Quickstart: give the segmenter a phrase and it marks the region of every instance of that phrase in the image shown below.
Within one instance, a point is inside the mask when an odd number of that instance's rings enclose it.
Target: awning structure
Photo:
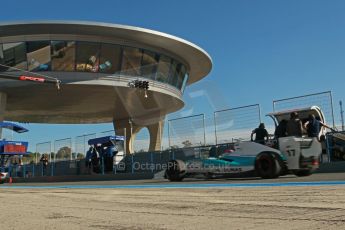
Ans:
[[[112,141],[124,141],[124,137],[122,136],[104,136],[106,137],[101,137],[88,140],[88,144],[91,145],[103,144],[108,143]]]
[[[28,131],[29,130],[25,128],[14,123],[8,122],[0,122],[0,128],[4,128],[12,130],[18,133],[23,133]]]

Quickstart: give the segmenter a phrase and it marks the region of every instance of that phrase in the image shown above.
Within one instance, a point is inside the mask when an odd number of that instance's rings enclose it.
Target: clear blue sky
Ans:
[[[198,45],[208,52],[213,60],[213,68],[208,77],[186,91],[186,112],[173,114],[172,117],[193,113],[209,113],[213,110],[250,104],[260,103],[265,113],[272,110],[272,100],[311,93],[332,90],[335,100],[335,114],[339,113],[338,101],[345,99],[345,1],[309,0],[260,0],[219,0],[215,1],[197,0],[177,0],[173,1],[149,0],[75,1],[37,1],[26,1],[5,1],[1,3],[0,21],[51,20],[81,20],[107,22],[142,27],[160,31],[186,39]],[[80,126],[61,126],[28,124],[27,126],[31,131],[29,138],[34,143],[40,140],[50,140],[87,133],[112,129],[112,124]],[[205,105],[203,101],[191,97],[190,93],[200,89],[207,91],[212,99]]]

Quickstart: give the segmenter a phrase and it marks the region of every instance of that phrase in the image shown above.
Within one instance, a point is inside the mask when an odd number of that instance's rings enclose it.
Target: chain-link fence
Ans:
[[[73,153],[74,152],[75,154],[77,159],[81,159],[85,158],[86,151],[87,151],[89,146],[88,145],[88,140],[96,137],[96,133],[91,133],[93,134],[87,134],[79,136],[78,135],[75,139],[75,144]]]
[[[257,127],[261,121],[261,113],[260,106],[257,104],[252,105],[234,108],[218,111],[214,112],[215,134],[216,144],[229,143],[234,142],[234,139],[242,139],[246,140],[250,139],[250,135],[252,130]]]
[[[162,140],[170,147],[164,151],[152,152],[148,152],[149,143],[150,139],[147,130],[138,133],[133,143],[135,155],[126,154],[122,160],[124,168],[118,167],[114,167],[113,172],[106,171],[106,173],[119,173],[156,172],[170,160],[175,159],[189,160],[197,158],[202,158],[210,156],[217,156],[227,148],[237,139],[249,140],[251,131],[258,126],[261,121],[261,110],[259,104],[239,107],[214,112],[214,116],[208,117],[203,114],[168,120],[166,127],[166,138]],[[59,175],[69,175],[84,174],[87,172],[84,158],[89,147],[88,140],[98,137],[111,136],[115,134],[114,129],[101,132],[82,135],[74,138],[70,137],[49,142],[37,143],[35,152],[19,159],[15,158],[11,164],[10,172],[17,176],[24,175],[36,176]],[[330,91],[321,93],[277,100],[273,101],[273,109],[275,112],[285,110],[309,107],[315,105],[320,107],[324,113],[327,123],[334,124],[332,95]],[[45,154],[49,160],[46,166],[41,159]],[[104,162],[101,160],[102,173],[104,174]],[[13,133],[9,132],[7,135],[10,140]],[[339,145],[338,142],[333,142]]]
[[[324,92],[306,95],[288,98],[276,100],[273,101],[273,112],[277,112],[285,110],[301,108],[304,108],[312,106],[316,106],[320,107],[324,114],[326,121],[326,123],[334,127],[335,126],[334,119],[333,102],[331,90],[327,92]]]
[[[195,146],[201,146],[205,145],[206,141],[205,118],[205,114],[200,114],[198,115],[190,116],[176,119],[172,119],[168,121],[168,129],[169,147],[172,148],[190,147]]]
[[[133,148],[135,153],[142,152],[147,152],[149,148],[150,141],[150,137],[149,132],[147,128],[143,128],[136,134],[135,139],[133,143]]]
[[[216,144],[216,139],[214,134],[215,130],[215,123],[214,116],[208,116],[210,117],[205,117],[205,140],[206,138],[205,143],[206,141],[205,145],[207,146]]]
[[[72,138],[66,138],[64,139],[55,140],[54,143],[54,162],[61,161],[71,160],[76,158],[77,157],[75,153],[72,154]]]
[[[42,156],[45,155],[47,156],[49,161],[51,162],[52,160],[52,144],[49,140],[48,142],[37,143],[36,146],[35,158],[34,161],[36,164],[40,162]]]
[[[115,130],[111,129],[113,130],[108,130],[100,132],[97,136],[99,137],[106,136],[114,136],[115,134]]]
[[[49,142],[38,143],[36,146],[36,168],[35,165],[32,171],[32,174],[38,176],[51,175],[51,174],[53,170],[53,166],[52,162],[54,154],[52,151],[52,144],[49,140]]]

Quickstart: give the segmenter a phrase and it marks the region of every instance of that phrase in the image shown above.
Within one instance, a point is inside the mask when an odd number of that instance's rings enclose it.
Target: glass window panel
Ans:
[[[189,77],[189,75],[187,72],[185,75],[181,89],[182,94],[183,93],[187,85]]]
[[[4,64],[4,55],[3,48],[3,44],[0,44],[0,64],[4,65],[2,64]],[[5,71],[7,68],[3,66],[1,66],[0,67],[0,71]]]
[[[27,52],[28,70],[31,71],[47,71],[51,70],[51,56],[50,52],[51,50],[50,45],[50,41],[35,41],[31,42],[26,42],[27,48]]]
[[[22,70],[23,69],[26,69],[27,65],[26,58],[26,47],[24,42],[21,42],[21,43],[14,47],[14,54],[16,66],[19,65],[23,66]],[[26,64],[23,64],[24,63]]]
[[[77,42],[76,57],[76,70],[79,71],[94,72],[98,72],[99,68],[99,61],[100,45],[99,43],[83,42]]]
[[[186,73],[186,69],[185,69],[184,65],[181,64],[181,66],[180,70],[178,74],[177,87],[179,89],[181,89],[183,84],[184,78]]]
[[[141,65],[142,53],[140,49],[136,48],[133,48],[127,47],[123,49],[122,65],[121,72],[123,74],[133,76],[139,76],[141,75],[140,70]]]
[[[170,69],[171,63],[171,59],[163,55],[161,55],[159,59],[159,62],[157,67],[156,80],[162,82],[167,83],[168,81]]]
[[[26,46],[24,42],[20,42],[18,43],[9,43],[1,44],[0,47],[0,63],[4,65],[26,70],[27,69],[26,54]],[[2,66],[0,69],[2,71],[8,71],[12,70],[16,71],[13,69]]]
[[[155,75],[157,67],[158,61],[158,55],[155,54],[155,53],[147,51],[145,51],[143,52],[142,65],[141,72],[143,77],[151,79],[155,79]]]
[[[51,44],[51,50],[52,70],[55,71],[74,71],[75,63],[75,42],[71,41],[52,41]]]
[[[170,74],[168,83],[176,87],[178,78],[178,74],[180,70],[181,64],[178,63],[174,60],[171,67],[172,68]]]
[[[120,72],[121,54],[121,47],[118,45],[106,44],[102,44],[101,47],[100,63],[99,67],[99,71],[105,73],[109,73],[111,74]]]

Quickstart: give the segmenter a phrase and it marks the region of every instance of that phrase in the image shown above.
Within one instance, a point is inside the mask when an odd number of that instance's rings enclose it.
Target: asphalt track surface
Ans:
[[[319,173],[304,177],[297,177],[293,175],[288,175],[274,179],[263,179],[255,177],[241,178],[229,178],[207,179],[201,177],[199,178],[186,178],[181,182],[170,182],[165,179],[139,180],[125,180],[103,181],[93,181],[71,182],[62,182],[28,183],[8,184],[0,185],[0,188],[35,188],[39,189],[48,188],[94,188],[150,188],[201,188],[224,187],[251,187],[290,186],[302,186],[309,185],[307,186],[322,185],[345,185],[345,172],[343,173]]]
[[[128,181],[104,181],[57,183],[24,183],[0,185],[0,199],[2,210],[0,229],[117,229],[121,230],[162,229],[329,229],[344,229],[345,219],[345,173],[328,173],[326,174],[317,174],[307,177],[297,177],[290,175],[285,176],[278,179],[266,180],[255,178],[241,178],[207,180],[199,179],[188,179],[178,183],[172,183],[163,179]]]

